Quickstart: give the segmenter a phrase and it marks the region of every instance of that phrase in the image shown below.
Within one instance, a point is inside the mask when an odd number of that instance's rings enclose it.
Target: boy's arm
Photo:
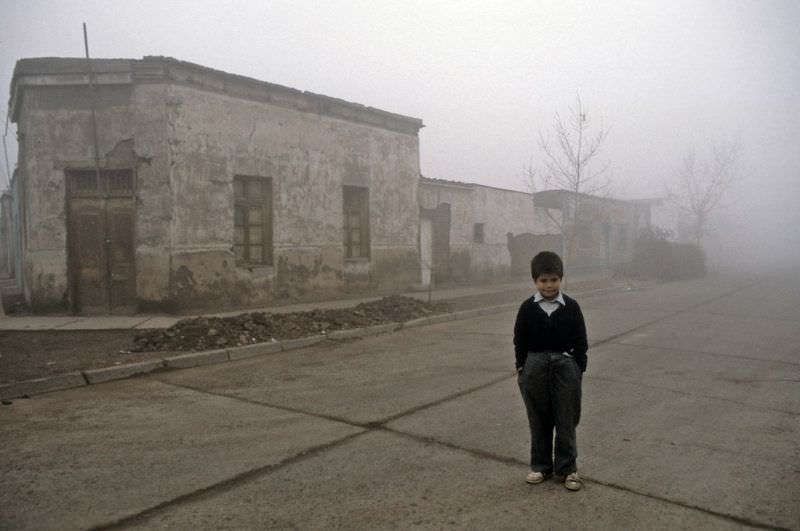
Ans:
[[[570,353],[576,360],[582,372],[586,371],[588,361],[587,357],[588,343],[586,328],[584,318],[580,307],[576,302],[576,324],[572,343],[573,347],[571,348]]]
[[[520,372],[525,363],[525,359],[527,355],[525,337],[526,331],[524,313],[524,303],[518,311],[515,323],[514,330],[515,365],[517,372]]]

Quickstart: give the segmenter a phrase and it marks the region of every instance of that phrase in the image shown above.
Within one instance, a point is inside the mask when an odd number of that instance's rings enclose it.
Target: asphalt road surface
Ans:
[[[38,396],[0,407],[0,529],[501,529],[738,529],[750,527],[800,529],[800,274],[778,276],[713,278],[601,294],[581,299],[590,334],[589,370],[584,376],[583,415],[578,431],[579,469],[587,484],[575,494],[552,480],[536,486],[526,485],[528,442],[526,421],[513,370],[511,339],[513,311],[207,367],[172,372]]]

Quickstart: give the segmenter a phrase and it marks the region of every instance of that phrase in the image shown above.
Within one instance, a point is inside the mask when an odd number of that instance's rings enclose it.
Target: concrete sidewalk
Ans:
[[[8,315],[0,319],[0,330],[104,330],[168,328],[183,319],[201,316],[227,317],[249,312],[284,313],[307,311],[318,309],[335,309],[351,307],[363,302],[378,300],[383,296],[369,296],[365,297],[300,303],[256,308],[241,309],[214,313],[203,313],[191,315],[159,314],[138,314],[130,316],[104,315],[88,316],[66,315],[62,314],[41,316],[27,315],[20,316]],[[467,297],[500,293],[505,291],[533,289],[531,280],[519,280],[514,282],[455,286],[433,289],[430,294],[432,301],[450,300]],[[566,292],[581,292],[608,287],[611,283],[611,279],[607,271],[593,274],[582,274],[571,276]],[[427,301],[429,295],[427,291],[410,291],[400,295]]]

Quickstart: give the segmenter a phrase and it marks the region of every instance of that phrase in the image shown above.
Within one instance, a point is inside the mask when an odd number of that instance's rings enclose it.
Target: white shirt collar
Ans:
[[[566,305],[561,290],[558,294],[553,300],[548,300],[543,297],[538,290],[534,295],[534,302],[539,303],[543,301],[550,302],[556,302],[564,306]]]

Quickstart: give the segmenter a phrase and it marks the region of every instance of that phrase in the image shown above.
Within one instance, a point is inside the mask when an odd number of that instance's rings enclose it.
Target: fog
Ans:
[[[427,177],[471,182],[524,191],[524,166],[540,157],[537,141],[540,131],[547,131],[554,112],[564,112],[578,93],[593,119],[602,119],[610,133],[599,158],[608,163],[615,197],[628,198],[660,197],[673,181],[687,151],[736,137],[741,141],[740,179],[711,221],[713,232],[706,245],[712,266],[752,267],[784,266],[800,261],[800,152],[797,148],[800,137],[800,4],[794,0],[629,2],[511,1],[306,1],[70,1],[0,0],[0,89],[5,102],[15,61],[23,57],[53,56],[78,57],[83,55],[82,21],[88,24],[91,56],[139,58],[145,55],[164,55],[230,72],[347,100],[422,119],[426,126],[420,133],[421,169]],[[17,159],[14,126],[10,124],[6,138],[11,169]],[[7,186],[5,160],[0,175],[0,189]]]

